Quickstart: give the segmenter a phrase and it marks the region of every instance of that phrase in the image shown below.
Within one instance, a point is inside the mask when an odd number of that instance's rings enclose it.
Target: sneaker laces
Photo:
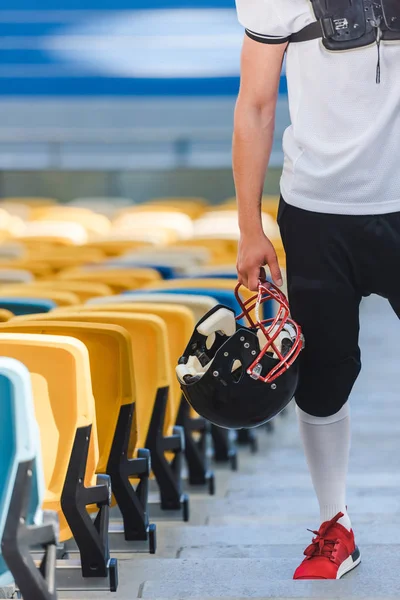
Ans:
[[[315,530],[306,529],[316,536],[312,541],[312,543],[308,546],[304,552],[304,555],[309,558],[316,556],[322,556],[330,559],[336,543],[337,543],[337,536],[333,538],[328,537],[328,530],[344,515],[341,511],[329,521],[322,524],[319,530],[313,531]]]

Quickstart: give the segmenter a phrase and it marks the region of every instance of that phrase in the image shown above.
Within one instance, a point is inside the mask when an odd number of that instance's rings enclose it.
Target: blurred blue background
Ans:
[[[146,174],[156,187],[158,180],[176,182],[178,191],[180,177],[187,196],[185,176],[192,169],[191,185],[198,188],[199,171],[220,170],[221,189],[214,187],[206,193],[212,199],[233,192],[230,174],[232,119],[239,82],[239,64],[243,30],[237,21],[234,0],[59,0],[56,10],[50,0],[3,0],[0,11],[0,108],[2,116],[0,127],[0,194],[8,195],[7,181],[20,181],[23,187],[29,179],[37,193],[56,172],[62,177],[64,172],[79,172],[78,181],[96,182],[103,190],[106,180],[114,192],[121,193],[139,180],[137,194],[143,199],[156,193],[157,189],[146,190],[140,180]],[[271,164],[279,170],[282,163],[281,137],[288,120],[287,113],[286,80],[283,74],[281,81],[276,137]],[[277,174],[271,173],[271,185],[276,192]],[[19,171],[22,177],[15,180],[14,171]]]

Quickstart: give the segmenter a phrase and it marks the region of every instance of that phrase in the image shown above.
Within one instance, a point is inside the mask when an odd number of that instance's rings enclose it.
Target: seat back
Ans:
[[[21,283],[28,283],[34,280],[34,277],[31,272],[22,269],[0,268],[0,284],[2,285],[9,284],[14,283],[12,284]]]
[[[89,357],[87,349],[81,341],[69,337],[32,334],[6,333],[0,332],[0,354],[23,362],[31,373],[36,418],[40,429],[41,446],[44,463],[46,490],[43,508],[57,511],[60,522],[60,540],[64,541],[72,536],[61,509],[61,497],[77,429],[81,427],[92,426],[85,482],[87,486],[95,484],[95,473],[99,457],[95,416],[94,400],[91,386]]]
[[[6,322],[10,320],[10,319],[14,317],[14,314],[10,311],[6,309],[1,308],[0,311],[0,323]]]
[[[169,388],[172,380],[172,375],[170,365],[167,331],[166,325],[162,319],[153,315],[96,311],[89,311],[86,306],[74,310],[46,314],[46,321],[60,320],[60,315],[64,321],[111,324],[125,328],[131,337],[136,395],[137,428],[138,432],[137,440],[133,433],[130,442],[130,451],[132,455],[136,448],[144,448],[157,394],[160,389]],[[165,429],[169,430],[173,417],[171,404],[166,408],[172,412],[167,412],[165,425]]]
[[[162,281],[160,274],[156,270],[147,268],[126,268],[113,267],[107,268],[95,266],[80,268],[63,271],[59,276],[62,280],[69,279],[79,281],[91,281],[103,283],[112,288],[114,292],[119,293],[126,290],[140,287],[151,282]]]
[[[124,294],[99,298],[93,298],[88,301],[88,305],[98,305],[114,303],[121,304],[130,304],[148,302],[162,304],[177,304],[185,307],[191,310],[195,320],[197,322],[210,310],[217,305],[217,301],[212,297],[204,295],[189,294],[153,293],[144,292],[138,290],[135,292],[128,292]]]
[[[0,308],[8,311],[17,316],[25,315],[29,314],[46,313],[56,307],[56,303],[48,299],[41,299],[29,297],[24,298],[18,297],[8,297],[0,296]]]
[[[30,298],[35,298],[49,300],[53,301],[57,306],[70,306],[79,304],[79,297],[71,291],[62,291],[55,288],[44,289],[36,286],[33,282],[32,284],[8,285],[1,288],[1,296],[7,298],[7,297]]]
[[[226,305],[234,310],[235,314],[239,314],[241,310],[234,294],[235,282],[229,279],[180,279],[165,281],[161,282],[162,286],[144,287],[147,293],[151,288],[158,292],[171,293],[200,294],[208,295],[218,300],[219,303]],[[242,287],[240,292],[243,302],[255,296],[254,293],[246,288]],[[272,303],[268,303],[261,306],[264,313],[264,318],[272,317]],[[271,314],[266,314],[269,309]],[[251,314],[254,316],[254,310]]]
[[[44,492],[44,484],[41,463],[39,433],[34,414],[31,384],[29,372],[23,364],[11,358],[5,357],[0,357],[0,409],[1,413],[0,426],[0,543],[3,537],[4,528],[16,479],[18,465],[23,462],[34,460],[33,479],[31,494],[30,511],[28,517],[29,525],[40,521],[41,514],[40,510]],[[11,584],[13,579],[4,560],[0,553],[0,586],[6,586]]]
[[[79,340],[84,344],[89,353],[92,387],[95,400],[99,451],[99,459],[97,467],[97,473],[106,473],[108,461],[121,406],[133,403],[135,398],[132,350],[132,339],[125,329],[116,325],[64,321],[30,320],[15,320],[4,325],[0,331],[32,334],[69,336]],[[45,386],[45,381],[36,381],[36,385]],[[136,439],[137,435],[136,429],[131,433]]]
[[[37,289],[46,290],[50,289],[51,290],[71,292],[78,297],[80,304],[92,298],[110,295],[112,293],[112,289],[108,286],[106,284],[94,282],[74,281],[69,280],[65,281],[57,279],[52,279],[50,280],[38,281],[33,285]]]
[[[123,304],[89,304],[83,307],[89,311],[102,311],[124,313],[140,313],[148,315],[155,315],[163,320],[166,326],[169,352],[170,367],[171,373],[175,373],[175,368],[193,332],[195,325],[193,314],[188,308],[173,304],[165,305],[154,303],[135,303],[134,306]],[[169,431],[175,425],[179,409],[182,393],[177,377],[172,377],[171,383],[168,414],[169,416]]]

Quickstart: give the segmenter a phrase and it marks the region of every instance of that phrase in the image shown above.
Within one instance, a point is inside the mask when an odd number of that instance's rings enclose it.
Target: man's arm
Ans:
[[[282,278],[273,245],[263,233],[261,215],[261,200],[265,178],[273,142],[276,106],[283,59],[288,43],[274,44],[266,44],[257,42],[246,36],[243,45],[241,65],[241,84],[235,111],[233,142],[233,170],[239,214],[240,240],[237,267],[240,282],[252,290],[257,290],[260,268],[268,263],[274,282],[278,285],[282,285]]]

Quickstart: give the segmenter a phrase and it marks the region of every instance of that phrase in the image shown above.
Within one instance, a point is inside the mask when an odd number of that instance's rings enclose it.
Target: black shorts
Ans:
[[[317,416],[329,416],[336,413],[347,400],[361,368],[359,344],[359,307],[362,297],[375,293],[388,299],[396,314],[400,317],[400,212],[383,215],[355,216],[318,213],[300,209],[287,204],[281,197],[278,215],[278,220],[287,260],[288,293],[292,316],[302,326],[305,337],[305,348],[301,354],[300,382],[295,401],[305,412]]]

